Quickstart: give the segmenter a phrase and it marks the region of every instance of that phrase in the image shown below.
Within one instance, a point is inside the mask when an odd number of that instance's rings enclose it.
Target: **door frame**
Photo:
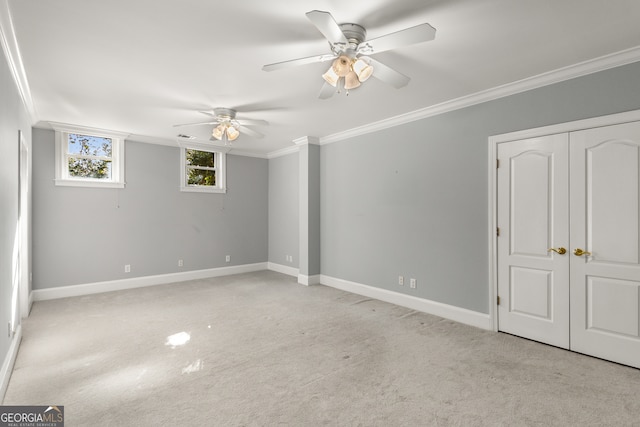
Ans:
[[[489,264],[488,268],[489,280],[489,316],[494,331],[498,331],[499,323],[497,305],[498,286],[497,275],[497,226],[497,164],[498,159],[497,154],[498,144],[524,139],[532,138],[593,128],[613,125],[636,121],[640,121],[640,109],[626,112],[591,118],[512,132],[492,136],[488,138],[489,149],[488,154],[488,242]]]

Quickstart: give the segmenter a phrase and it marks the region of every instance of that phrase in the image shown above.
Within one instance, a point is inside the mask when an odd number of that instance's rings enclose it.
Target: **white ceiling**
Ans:
[[[265,155],[294,145],[293,140],[307,136],[325,138],[331,135],[624,50],[640,46],[640,0],[365,0],[339,1],[246,0],[232,1],[192,0],[59,0],[39,1],[8,0],[8,6],[32,98],[36,120],[42,124],[50,121],[131,133],[136,140],[175,143],[177,133],[188,133],[208,142],[212,126],[172,127],[176,124],[205,121],[207,117],[198,111],[219,107],[237,108],[239,118],[264,119],[271,124],[252,128],[266,135],[262,140],[243,135],[233,143],[234,150]],[[437,29],[435,40],[374,55],[376,59],[412,78],[408,85],[397,90],[373,78],[351,92],[320,101],[317,96],[323,82],[321,76],[330,63],[318,63],[269,72],[261,71],[265,64],[330,52],[327,41],[304,14],[313,9],[331,12],[338,23],[353,22],[366,27],[369,39],[427,22]]]

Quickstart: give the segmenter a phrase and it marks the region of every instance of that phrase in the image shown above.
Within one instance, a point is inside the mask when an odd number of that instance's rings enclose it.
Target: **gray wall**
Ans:
[[[268,258],[270,262],[295,268],[299,268],[299,197],[298,193],[299,177],[299,157],[297,152],[288,155],[270,159],[269,164],[268,217],[269,227]],[[289,262],[285,259],[287,255],[293,256],[293,262]]]
[[[186,271],[255,263],[268,261],[267,224],[268,161],[264,159],[227,155],[227,194],[221,194],[179,192],[180,157],[178,148],[130,141],[125,141],[125,189],[63,187],[54,185],[54,131],[35,128],[33,132],[34,262],[34,289],[40,289]],[[124,273],[124,264],[131,264],[131,273]],[[225,263],[225,255],[231,255],[231,263]],[[178,267],[178,259],[184,259],[184,267]]]
[[[19,150],[18,135],[21,130],[28,144],[31,140],[31,125],[28,115],[9,69],[4,53],[0,53],[0,183],[0,247],[0,366],[5,361],[12,340],[8,337],[7,325],[11,320],[12,283],[14,240],[16,233],[18,214]]]
[[[640,62],[474,106],[321,147],[321,271],[324,275],[391,290],[484,313],[489,311],[488,261],[488,137],[492,135],[631,110],[640,109]],[[418,279],[417,289],[410,289],[407,282],[403,287],[398,286],[398,275]]]

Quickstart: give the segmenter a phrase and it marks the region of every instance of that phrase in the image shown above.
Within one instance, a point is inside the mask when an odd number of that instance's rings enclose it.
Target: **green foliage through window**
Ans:
[[[68,137],[67,161],[69,176],[79,178],[106,179],[111,179],[112,151],[113,147],[111,138],[90,136],[70,133]]]
[[[187,184],[191,186],[216,186],[216,154],[212,152],[201,151],[192,149],[186,149]]]
[[[69,158],[68,162],[69,168],[69,176],[75,177],[101,179],[109,179],[111,175],[111,162],[102,160],[94,160],[83,158]]]

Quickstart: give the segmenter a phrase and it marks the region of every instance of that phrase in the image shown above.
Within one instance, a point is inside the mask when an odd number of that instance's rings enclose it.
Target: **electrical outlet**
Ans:
[[[228,262],[230,262],[230,255],[226,255],[225,261]]]
[[[417,284],[417,282],[415,278],[411,278],[410,281],[410,287],[414,289],[416,288]]]
[[[402,286],[404,285],[404,278],[403,276],[399,276],[398,280],[398,284]]]
[[[131,266],[128,264],[124,266],[124,271],[125,273],[129,273],[131,270]]]
[[[179,267],[183,267],[184,264],[182,259],[179,259],[178,261],[178,265]]]

